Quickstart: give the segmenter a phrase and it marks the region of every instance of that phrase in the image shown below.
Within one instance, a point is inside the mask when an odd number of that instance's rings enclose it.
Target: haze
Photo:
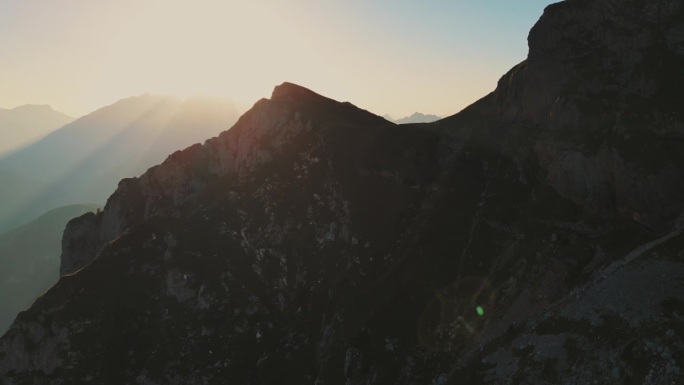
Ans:
[[[185,97],[196,94],[227,95],[246,105],[268,95],[274,85],[289,81],[313,87],[321,93],[340,100],[352,100],[361,107],[376,113],[402,117],[417,111],[444,116],[450,115],[492,90],[501,74],[525,57],[527,50],[525,42],[529,28],[539,17],[549,0],[504,1],[341,1],[337,2],[309,1],[214,1],[124,0],[113,2],[78,0],[45,1],[37,0],[4,0],[0,6],[0,49],[3,53],[0,69],[0,107],[9,108],[29,103],[50,105],[59,111],[77,117],[122,98],[147,92]]]

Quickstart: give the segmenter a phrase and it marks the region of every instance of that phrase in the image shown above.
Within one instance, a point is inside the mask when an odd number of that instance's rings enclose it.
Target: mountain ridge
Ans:
[[[9,109],[0,108],[0,156],[25,146],[54,130],[59,128],[66,124],[70,123],[74,118],[55,110],[50,105],[34,105],[28,104]]]
[[[125,176],[140,174],[153,165],[162,161],[169,152],[179,147],[184,147],[218,133],[237,119],[237,108],[226,100],[201,97],[192,97],[184,100],[173,96],[144,94],[136,97],[127,98],[93,112],[49,134],[34,144],[0,158],[0,168],[5,172],[27,177],[42,183],[41,187],[18,194],[2,196],[0,208],[0,228],[10,228],[49,209],[65,204],[104,201],[118,180]]]
[[[413,114],[407,117],[396,120],[395,123],[400,124],[423,123],[431,123],[442,118],[436,115],[419,113],[420,112],[414,112]]]
[[[435,115],[428,114],[424,114],[419,112],[415,112],[411,115],[403,118],[398,119],[394,119],[389,115],[386,114],[382,117],[396,124],[403,124],[424,123],[431,123],[440,119],[442,119],[442,117]]]

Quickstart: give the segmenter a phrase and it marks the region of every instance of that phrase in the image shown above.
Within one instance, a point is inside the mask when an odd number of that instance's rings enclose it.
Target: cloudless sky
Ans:
[[[147,92],[185,97],[196,94],[226,95],[249,106],[261,97],[269,97],[274,86],[285,81],[293,82],[340,101],[347,101],[381,115],[387,113],[398,119],[417,111],[445,116],[452,114],[493,90],[500,76],[527,56],[527,33],[550,0],[260,0],[102,0],[0,0],[0,107],[9,108],[24,104],[48,104],[65,113],[80,116],[122,98]]]

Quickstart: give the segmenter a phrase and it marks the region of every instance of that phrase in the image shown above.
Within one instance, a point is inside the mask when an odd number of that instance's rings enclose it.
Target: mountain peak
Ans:
[[[26,104],[15,107],[7,109],[3,108],[0,108],[0,112],[7,114],[26,115],[38,114],[45,115],[58,116],[62,118],[62,120],[71,120],[75,119],[68,115],[54,109],[51,105],[45,104]]]
[[[302,86],[293,83],[285,82],[274,88],[270,101],[276,104],[284,104],[293,107],[311,118],[323,121],[344,121],[348,122],[353,121],[360,123],[372,125],[381,125],[386,124],[385,120],[368,111],[358,107],[348,102],[340,102],[322,95]]]
[[[24,104],[13,109],[16,110],[37,110],[54,111],[54,110],[50,105],[44,104]]]
[[[424,114],[419,112],[415,112],[411,115],[400,119],[392,120],[392,121],[397,124],[425,123],[433,122],[442,118],[436,115]]]
[[[285,82],[275,87],[272,93],[271,100],[278,101],[278,100],[287,101],[300,101],[323,100],[332,100],[304,87],[290,82]]]
[[[6,154],[23,146],[74,120],[72,117],[55,110],[50,106],[46,104],[26,104],[10,109],[4,109],[0,108],[0,153]]]

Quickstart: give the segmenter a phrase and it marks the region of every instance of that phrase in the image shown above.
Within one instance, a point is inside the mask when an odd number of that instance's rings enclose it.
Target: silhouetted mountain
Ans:
[[[54,110],[49,105],[26,105],[10,109],[4,109],[0,108],[0,155],[28,144],[74,120],[75,119],[62,113]]]
[[[52,133],[30,146],[0,159],[0,171],[29,178],[42,184],[29,190],[14,188],[11,194],[0,195],[0,229],[6,229],[27,221],[45,211],[58,206],[83,202],[103,202],[121,178],[142,173],[149,167],[162,161],[168,153],[206,139],[226,129],[237,120],[238,112],[230,101],[216,98],[198,97],[183,100],[169,96],[146,95],[125,99],[96,111],[75,121]]]
[[[441,117],[434,115],[426,114],[428,115],[417,112],[416,112],[410,116],[399,119],[393,119],[388,115],[383,115],[384,118],[393,122],[397,124],[402,124],[425,123],[430,123],[441,119]]]
[[[30,223],[0,235],[0,304],[0,333],[4,333],[19,312],[28,308],[35,299],[58,280],[60,263],[59,254],[63,230],[67,222],[75,216],[79,216],[89,211],[94,211],[97,207],[93,205],[76,205],[57,208],[42,215]]]
[[[684,382],[679,358],[684,357],[684,261],[681,256],[684,242],[684,119],[679,101],[684,100],[684,4],[680,1],[571,0],[549,6],[529,35],[529,58],[502,77],[495,91],[454,116],[429,124],[398,126],[347,103],[339,103],[291,83],[276,87],[270,99],[259,100],[231,129],[204,143],[177,152],[138,178],[123,179],[102,212],[70,220],[64,234],[61,271],[66,275],[17,319],[0,341],[0,381],[10,384],[128,383],[377,384],[667,384]]]

